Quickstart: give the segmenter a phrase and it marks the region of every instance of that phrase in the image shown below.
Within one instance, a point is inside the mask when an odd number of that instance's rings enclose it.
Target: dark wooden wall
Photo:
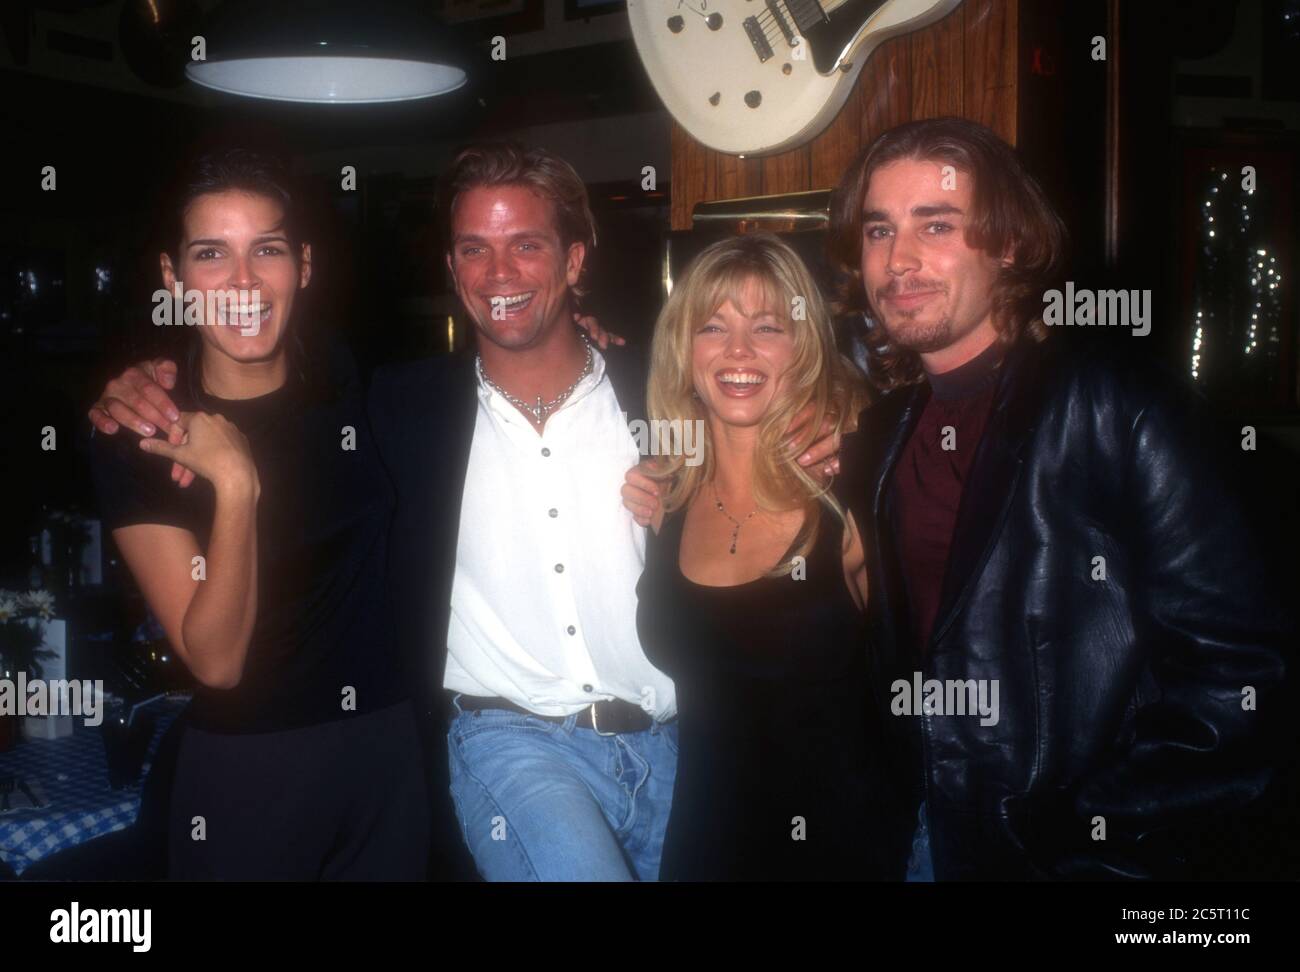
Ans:
[[[887,41],[872,53],[843,109],[831,125],[811,142],[788,152],[759,159],[742,159],[705,148],[674,123],[672,134],[672,228],[690,229],[693,206],[702,201],[833,188],[859,150],[883,130],[908,120],[949,115],[960,115],[986,124],[1014,146],[1022,132],[1018,113],[1024,45],[1020,4],[1033,5],[1036,0],[966,0],[947,17],[925,29]]]

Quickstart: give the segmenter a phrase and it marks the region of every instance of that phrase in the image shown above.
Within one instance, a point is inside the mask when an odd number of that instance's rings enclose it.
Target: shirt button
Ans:
[[[543,447],[541,450],[541,455],[544,457],[548,457],[552,454],[548,447]]]
[[[548,511],[548,515],[552,518],[558,517],[558,509],[552,508]]]
[[[566,628],[567,633],[570,635],[576,634],[576,626],[571,625]]]
[[[593,686],[589,684],[585,684],[581,687],[584,692],[589,694],[593,692]]]
[[[556,573],[563,573],[564,569],[564,565],[561,563],[557,563],[554,568]]]

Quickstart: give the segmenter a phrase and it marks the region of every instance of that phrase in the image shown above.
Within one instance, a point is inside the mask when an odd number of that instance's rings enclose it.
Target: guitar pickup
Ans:
[[[756,18],[751,16],[743,20],[743,27],[761,63],[773,57],[774,53]]]
[[[778,4],[778,0],[766,0],[766,6],[773,18],[779,29],[784,36],[789,46],[793,47],[795,44],[795,35],[787,20],[781,11]]]

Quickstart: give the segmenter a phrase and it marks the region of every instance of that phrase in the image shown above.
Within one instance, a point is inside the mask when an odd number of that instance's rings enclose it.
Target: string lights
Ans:
[[[1275,254],[1251,222],[1260,201],[1257,187],[1240,185],[1229,179],[1229,171],[1211,165],[1200,207],[1202,239],[1196,264],[1190,361],[1191,378],[1199,382],[1210,376],[1213,384],[1264,391],[1277,381],[1277,361],[1281,346],[1281,276]]]

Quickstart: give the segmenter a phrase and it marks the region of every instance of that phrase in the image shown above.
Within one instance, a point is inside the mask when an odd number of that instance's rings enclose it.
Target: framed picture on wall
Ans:
[[[585,20],[592,17],[623,12],[626,8],[625,0],[565,0],[565,21]]]
[[[444,20],[450,24],[469,24],[496,33],[521,33],[543,29],[545,22],[545,0],[438,0],[438,8]]]

